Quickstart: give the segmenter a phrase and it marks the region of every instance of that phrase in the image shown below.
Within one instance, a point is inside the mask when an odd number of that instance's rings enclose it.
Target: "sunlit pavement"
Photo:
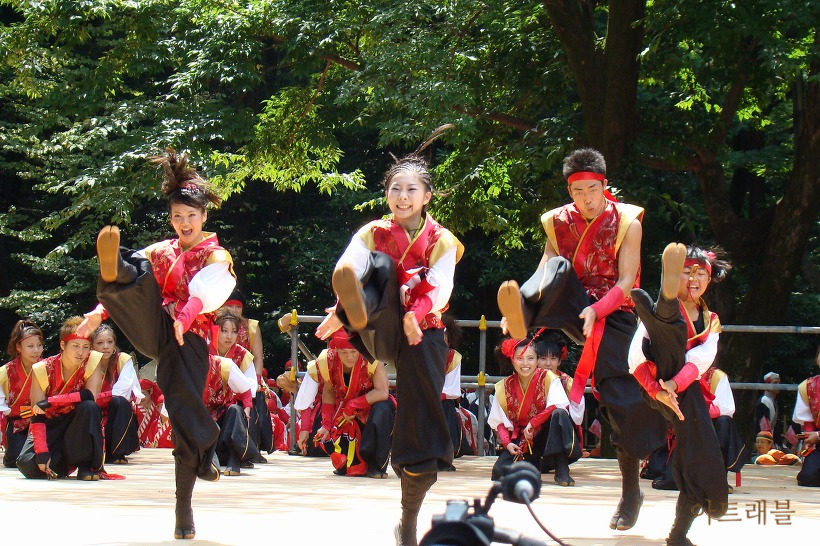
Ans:
[[[195,540],[184,542],[173,540],[174,515],[173,464],[170,449],[144,449],[129,457],[130,464],[106,467],[109,472],[125,476],[124,480],[84,482],[69,478],[53,482],[25,479],[14,469],[0,469],[0,500],[5,544],[116,545],[156,544],[237,545],[280,544],[393,545],[392,530],[401,513],[399,481],[391,471],[387,480],[333,476],[329,460],[294,457],[281,452],[267,456],[269,463],[213,483],[198,481],[194,494],[194,509],[197,533]],[[577,485],[566,489],[553,484],[551,474],[545,474],[541,497],[533,503],[534,512],[554,535],[571,545],[636,545],[663,544],[672,522],[677,492],[653,490],[646,479],[641,484],[646,497],[637,526],[627,532],[610,531],[608,522],[621,494],[616,460],[583,459],[570,468]],[[739,540],[779,544],[812,543],[820,523],[820,489],[796,487],[797,467],[758,467],[747,465],[742,472],[742,486],[731,496],[729,514],[719,521],[698,517],[689,536],[698,545],[736,544]],[[432,515],[443,513],[448,499],[484,498],[490,486],[489,476],[494,457],[456,459],[456,472],[442,473],[427,497],[419,521],[419,537],[429,529]],[[499,527],[518,530],[531,538],[548,541],[525,507],[499,499],[489,512]]]

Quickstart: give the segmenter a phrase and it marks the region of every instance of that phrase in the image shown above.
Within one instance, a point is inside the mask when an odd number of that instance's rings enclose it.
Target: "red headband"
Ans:
[[[61,338],[61,342],[68,342],[75,339],[80,340],[90,341],[90,337],[86,336],[81,336],[76,333],[77,332],[73,332]]]
[[[235,306],[244,307],[244,303],[239,300],[231,299],[224,302],[223,306]]]
[[[567,182],[568,185],[575,181],[580,180],[591,180],[606,181],[606,175],[588,171],[580,171],[572,174],[568,177]]]
[[[690,267],[697,266],[702,268],[706,270],[711,278],[712,272],[712,267],[711,263],[707,260],[703,260],[696,258],[687,258],[684,263],[684,267]]]
[[[509,338],[503,341],[501,345],[501,353],[505,356],[511,360],[514,358],[514,353],[516,345],[518,344],[520,340]]]
[[[350,343],[347,334],[344,329],[340,329],[335,332],[332,336],[329,343],[329,347],[333,349],[341,350],[348,349],[355,349]]]

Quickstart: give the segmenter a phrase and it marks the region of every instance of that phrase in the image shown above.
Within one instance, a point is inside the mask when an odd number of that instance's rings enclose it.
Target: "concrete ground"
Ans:
[[[392,529],[401,514],[399,481],[391,471],[388,480],[335,477],[328,459],[310,459],[279,453],[268,455],[269,463],[213,483],[199,481],[193,496],[197,538],[186,543],[173,540],[174,515],[173,464],[170,449],[144,449],[131,456],[129,465],[109,466],[107,471],[125,476],[124,480],[83,482],[70,478],[53,482],[25,479],[14,469],[0,469],[0,511],[3,515],[4,544],[115,545],[160,545],[164,544],[225,545],[278,544],[393,545]],[[672,522],[677,492],[653,490],[647,480],[641,480],[646,497],[638,524],[626,533],[609,530],[608,522],[621,494],[616,461],[585,458],[570,467],[577,486],[564,489],[553,484],[551,475],[545,475],[541,497],[533,503],[535,513],[549,530],[564,542],[575,546],[663,544]],[[795,486],[798,467],[761,467],[747,464],[742,475],[743,483],[729,499],[733,504],[722,521],[698,517],[689,536],[699,546],[753,541],[762,544],[814,543],[820,524],[820,490]],[[439,480],[428,495],[419,520],[419,537],[429,529],[432,515],[443,513],[448,499],[484,498],[490,486],[489,476],[494,457],[457,459],[456,472],[439,474]],[[498,526],[516,530],[534,539],[549,541],[524,506],[499,499],[489,512]]]

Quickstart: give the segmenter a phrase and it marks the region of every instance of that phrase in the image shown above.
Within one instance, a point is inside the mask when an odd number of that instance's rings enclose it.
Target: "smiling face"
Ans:
[[[33,335],[23,339],[16,344],[16,349],[21,359],[21,362],[28,367],[40,360],[44,349],[42,338],[38,335]]]
[[[684,267],[680,276],[678,298],[682,300],[690,300],[697,301],[702,297],[711,281],[710,275],[705,268],[698,266],[690,266],[688,265]]]
[[[231,320],[225,320],[220,327],[218,334],[217,344],[218,350],[221,354],[225,354],[236,343],[238,332],[236,324]]]
[[[590,220],[595,218],[603,212],[606,202],[604,191],[606,185],[605,181],[595,180],[574,180],[568,187],[569,194],[577,208],[586,219]]]
[[[545,355],[538,357],[537,362],[537,367],[540,369],[545,369],[556,373],[561,362],[560,357],[552,355]]]
[[[531,378],[537,368],[537,363],[538,359],[535,350],[532,346],[526,347],[523,346],[516,349],[512,361],[515,371],[521,379],[527,379]]]
[[[207,220],[207,211],[180,203],[172,203],[170,207],[170,222],[179,239],[180,245],[183,249],[188,249],[200,242],[202,238],[202,230],[204,222]]]
[[[420,223],[423,207],[430,201],[432,194],[421,180],[418,175],[410,171],[403,170],[396,173],[390,181],[386,191],[386,196],[389,207],[394,216],[394,220],[405,229],[410,230],[416,229]]]
[[[107,356],[109,356],[114,352],[115,346],[115,342],[113,334],[108,331],[102,331],[94,337],[92,345],[94,350],[102,353]]]

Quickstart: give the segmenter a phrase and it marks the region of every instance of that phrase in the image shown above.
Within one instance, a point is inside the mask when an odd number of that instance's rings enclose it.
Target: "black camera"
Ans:
[[[540,473],[533,464],[521,461],[504,468],[501,480],[494,482],[483,504],[480,499],[474,499],[472,508],[466,500],[449,500],[444,514],[433,516],[431,529],[420,541],[420,546],[488,546],[494,542],[525,546],[545,546],[547,543],[527,538],[517,532],[498,528],[488,513],[497,496],[501,494],[504,500],[519,503],[528,503],[537,499],[540,493],[541,481]]]

